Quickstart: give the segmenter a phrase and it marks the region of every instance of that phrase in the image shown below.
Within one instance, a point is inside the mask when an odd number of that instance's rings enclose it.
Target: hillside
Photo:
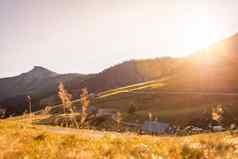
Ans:
[[[2,105],[2,107],[6,107],[8,111],[8,114],[20,114],[25,111],[27,103],[26,98],[29,94],[32,98],[33,106],[33,110],[35,109],[39,109],[39,103],[40,99],[41,99],[56,93],[57,91],[58,84],[61,80],[62,81],[66,84],[71,83],[69,82],[77,77],[78,81],[82,81],[94,75],[72,74],[58,74],[42,67],[38,66],[35,66],[31,71],[27,72],[15,77],[0,79],[0,88],[1,86],[0,95],[0,105]]]
[[[61,75],[43,68],[41,67],[36,67],[31,71],[16,77],[1,79],[0,84],[2,90],[0,90],[0,104],[9,109],[9,113],[16,113],[18,114],[24,111],[26,106],[25,98],[27,95],[31,95],[33,100],[34,110],[40,109],[39,105],[53,105],[58,103],[58,98],[56,94],[58,82],[62,80],[65,84],[67,89],[73,94],[73,98],[75,99],[79,98],[80,88],[87,87],[89,92],[96,93],[121,87],[129,86],[137,83],[146,82],[153,80],[162,80],[166,79],[166,83],[158,91],[181,91],[204,92],[221,92],[234,93],[238,92],[238,77],[236,71],[238,68],[237,61],[238,57],[237,53],[238,49],[238,34],[236,34],[231,37],[214,44],[207,48],[198,51],[190,56],[182,58],[171,58],[167,57],[154,59],[140,60],[133,60],[121,63],[104,70],[104,71],[92,75],[70,74]],[[181,97],[182,99],[187,98],[189,97]],[[233,100],[229,103],[234,103]]]
[[[238,93],[221,93],[217,92],[177,91],[166,91],[162,89],[167,86],[167,79],[162,80],[156,80],[137,84],[110,90],[99,93],[97,97],[91,100],[90,104],[99,109],[102,108],[110,109],[114,109],[120,111],[123,115],[123,120],[135,123],[135,122],[143,124],[144,120],[148,120],[148,113],[151,112],[153,116],[153,119],[157,119],[162,122],[167,122],[174,125],[185,127],[183,126],[194,125],[206,129],[207,129],[209,124],[213,122],[211,116],[212,108],[217,105],[222,105],[224,112],[223,117],[223,121],[224,126],[229,127],[233,123],[238,124],[238,119],[237,117],[238,111],[237,107],[238,103]],[[78,108],[82,107],[81,106],[81,102],[78,100],[73,101],[73,105]],[[136,108],[133,114],[128,113],[130,108],[132,105]],[[60,112],[59,110],[55,110],[52,112]]]
[[[162,77],[168,79],[166,84],[167,86],[162,88],[164,90],[179,91],[208,91],[231,92],[238,92],[238,83],[237,85],[238,77],[237,73],[238,65],[238,33],[234,35],[216,43],[206,48],[200,50],[194,53],[187,57],[179,58],[175,58],[167,63],[161,67],[153,67],[156,63],[151,63],[147,61],[150,65],[140,65],[148,70],[146,71],[153,74],[160,73],[160,78],[153,78],[158,80]],[[164,75],[161,71],[167,69],[168,69]],[[164,66],[167,68],[162,68]],[[163,61],[166,63],[166,60]]]
[[[185,62],[182,68],[175,73],[171,78],[168,83],[168,89],[171,90],[199,91],[208,91],[231,92],[238,92],[238,83],[237,85],[238,77],[237,73],[238,65],[238,34],[236,34],[231,37],[224,40],[216,43],[207,48],[201,50],[186,58]]]
[[[136,60],[127,61],[104,70],[100,73],[96,74],[91,78],[89,78],[81,82],[79,78],[75,78],[69,82],[71,83],[66,83],[67,88],[72,94],[75,99],[79,98],[79,93],[80,89],[86,87],[90,92],[97,93],[108,90],[142,82],[150,81],[156,79],[161,79],[166,77],[172,74],[181,63],[183,59],[169,58],[157,58],[159,59]],[[41,103],[47,103],[48,105],[52,105],[57,104],[57,100],[58,98],[56,94],[51,94],[53,95],[41,100]]]
[[[237,62],[238,54],[235,53],[237,49],[238,39],[238,33],[230,38],[226,39],[211,46],[210,48],[204,49],[190,56],[180,60],[180,63],[174,59],[177,63],[172,70],[167,72],[167,74],[163,74],[156,80],[145,82],[135,84],[98,93],[99,97],[92,101],[93,105],[99,108],[116,108],[122,112],[127,113],[131,105],[137,106],[137,110],[133,117],[129,117],[129,120],[139,120],[144,121],[148,117],[148,112],[152,112],[155,117],[162,121],[182,125],[194,124],[200,127],[207,127],[211,120],[211,111],[213,106],[220,104],[223,106],[224,112],[224,122],[227,126],[232,123],[238,123],[238,111],[237,107],[238,103],[238,87]],[[75,106],[80,106],[80,102],[75,102]],[[148,70],[153,67],[147,66]],[[174,61],[169,64],[175,63]]]
[[[99,92],[116,88],[129,85],[152,80],[163,78],[172,74],[179,67],[183,60],[181,59],[165,57],[163,58],[152,59],[142,60],[133,60],[122,63],[109,68],[97,74],[92,78],[86,80],[79,84],[83,87],[87,87],[90,92]],[[73,80],[70,88],[74,88],[78,85],[79,85],[77,80]]]
[[[33,69],[28,72],[27,72],[15,77],[0,79],[0,87],[1,85],[0,96],[1,94],[0,100],[6,99],[10,97],[13,97],[21,95],[29,95],[41,92],[45,93],[50,92],[50,93],[54,92],[57,87],[59,81],[62,81],[66,83],[71,80],[75,78],[77,78],[81,81],[87,78],[87,75],[77,74],[58,74],[47,69],[39,66],[35,66]]]
[[[34,88],[38,86],[40,82],[44,80],[44,81],[48,78],[54,77],[58,75],[57,73],[50,71],[42,67],[35,66],[31,71],[27,72],[15,77],[9,78],[0,79],[0,85],[1,89],[0,91],[1,97],[0,95],[0,100],[15,96],[21,94],[25,94],[34,90]]]
[[[8,114],[21,114],[26,108],[26,96],[31,94],[33,105],[33,110],[37,110],[40,109],[40,104],[49,105],[58,104],[57,90],[57,86],[59,81],[63,81],[67,89],[73,94],[73,98],[75,99],[79,98],[79,92],[81,88],[86,87],[92,92],[96,93],[102,91],[128,85],[160,78],[162,78],[172,73],[176,67],[176,66],[180,64],[180,60],[172,58],[157,58],[159,59],[139,60],[134,60],[126,62],[116,65],[101,72],[97,74],[84,75],[78,74],[63,74],[65,75],[58,74],[41,67],[36,67],[32,70],[28,72],[15,77],[3,79],[0,80],[0,86],[3,88],[0,92],[1,97],[0,100],[0,105],[2,105],[8,109]]]

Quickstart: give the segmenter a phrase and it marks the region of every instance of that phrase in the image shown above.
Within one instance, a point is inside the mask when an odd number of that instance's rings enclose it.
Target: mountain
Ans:
[[[168,57],[165,57],[161,58],[142,60],[133,60],[125,62],[122,63],[109,68],[97,74],[92,78],[90,78],[80,83],[81,87],[87,87],[90,92],[98,92],[129,85],[131,84],[135,84],[140,82],[144,82],[157,79],[163,78],[173,73],[178,66],[182,63],[183,59],[173,58]],[[73,89],[79,86],[78,80],[73,79],[71,83],[70,89]]]
[[[238,92],[238,76],[237,72],[238,68],[238,34],[236,34],[231,37],[214,44],[207,48],[202,49],[190,56],[186,58],[184,64],[176,72],[171,78],[168,82],[167,89],[172,90],[197,91],[205,91],[234,92]]]
[[[77,74],[58,74],[54,72],[39,66],[35,66],[31,71],[27,72],[15,77],[0,79],[0,88],[1,86],[0,93],[0,100],[5,99],[11,97],[22,95],[30,95],[35,93],[36,92],[45,92],[43,91],[50,92],[55,91],[56,87],[60,81],[66,82],[71,80],[74,78],[76,78],[81,81],[87,77],[87,75]]]
[[[73,96],[74,100],[75,99],[79,98],[81,89],[86,87],[90,93],[97,93],[108,90],[129,85],[152,80],[163,78],[167,75],[172,74],[174,70],[181,62],[181,60],[173,58],[165,57],[163,58],[152,59],[142,60],[133,60],[127,61],[109,68],[82,81],[77,77],[73,79],[69,82],[65,84],[67,88]],[[58,104],[59,100],[55,91],[51,96],[41,99],[40,102],[43,105],[51,105]]]
[[[237,110],[238,101],[238,34],[235,35],[212,45],[208,48],[202,49],[187,57],[180,59],[175,59],[169,62],[172,65],[177,63],[169,72],[158,77],[165,80],[155,80],[138,84],[115,89],[100,93],[100,97],[93,101],[93,105],[98,108],[113,108],[119,110],[124,113],[127,113],[132,104],[136,109],[136,113],[126,116],[124,120],[129,121],[131,120],[135,122],[141,120],[142,123],[148,119],[148,112],[151,112],[159,121],[168,122],[172,124],[184,126],[193,125],[204,128],[208,127],[209,123],[214,123],[211,114],[214,106],[221,105],[223,110],[222,118],[222,125],[229,127],[231,123],[238,124],[238,108]],[[76,101],[73,105],[80,106],[80,102]],[[149,70],[153,68],[150,65]]]
[[[9,110],[9,114],[13,113],[20,114],[26,109],[26,96],[31,94],[34,107],[34,110],[39,110],[41,105],[54,104],[58,103],[57,88],[59,82],[63,81],[67,89],[73,94],[73,98],[75,99],[79,98],[80,88],[87,87],[90,92],[97,93],[103,91],[147,81],[166,79],[166,85],[159,90],[162,91],[191,91],[198,92],[205,91],[234,92],[238,92],[238,77],[237,73],[238,67],[238,34],[235,35],[214,44],[207,48],[199,50],[190,56],[182,58],[176,58],[166,57],[153,59],[139,60],[132,60],[121,63],[104,70],[96,74],[83,75],[81,74],[59,74],[38,66],[34,67],[34,69],[28,72],[15,77],[0,79],[0,105],[2,105]]]
[[[75,99],[79,98],[80,89],[84,87],[88,87],[89,92],[99,93],[98,92],[106,90],[146,81],[162,78],[166,75],[172,73],[176,67],[181,61],[178,59],[166,57],[162,58],[143,60],[133,60],[122,63],[111,67],[97,74],[84,75],[78,74],[67,74],[61,75],[41,67],[34,67],[34,69],[28,72],[15,77],[2,79],[0,81],[0,86],[4,89],[0,90],[1,99],[0,105],[4,105],[9,110],[9,114],[15,113],[19,114],[25,111],[27,105],[26,96],[31,95],[33,104],[33,110],[39,110],[41,105],[55,104],[59,102],[57,95],[57,86],[60,81],[64,82],[65,86],[73,96]]]
[[[28,72],[15,77],[9,78],[0,79],[0,87],[1,87],[0,91],[1,97],[0,95],[0,100],[10,97],[22,94],[29,93],[33,91],[34,91],[35,87],[39,86],[39,83],[45,79],[57,76],[58,74],[54,72],[48,70],[42,67],[36,66],[30,71]]]
[[[38,109],[39,107],[39,103],[40,99],[44,98],[51,95],[52,94],[56,94],[58,85],[60,81],[64,82],[66,84],[71,83],[69,82],[75,78],[79,81],[79,82],[84,80],[94,75],[72,74],[59,74],[42,67],[36,65],[33,69],[28,72],[22,74],[18,76],[8,78],[0,79],[0,88],[1,86],[0,93],[0,105],[2,105],[2,107],[6,107],[9,111],[10,114],[19,114],[25,111],[27,103],[26,97],[29,95],[32,97],[33,104],[36,106],[32,109]]]

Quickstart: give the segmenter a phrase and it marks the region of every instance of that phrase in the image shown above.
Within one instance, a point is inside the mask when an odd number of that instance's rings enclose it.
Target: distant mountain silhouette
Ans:
[[[42,67],[36,66],[32,69],[32,70],[26,73],[24,73],[18,76],[9,78],[0,79],[0,100],[5,98],[14,96],[20,94],[28,92],[30,93],[37,85],[38,87],[38,83],[45,79],[59,75],[57,73],[50,71]]]
[[[69,84],[72,79],[76,78],[80,81],[82,81],[88,78],[93,75],[73,74],[58,74],[45,68],[39,66],[35,66],[33,69],[28,72],[22,74],[18,76],[8,78],[0,79],[0,99],[2,107],[6,107],[10,110],[12,110],[8,113],[16,113],[18,114],[23,112],[26,108],[27,102],[25,97],[29,95],[32,96],[32,99],[35,105],[36,109],[39,107],[39,100],[57,92],[57,87],[59,82],[61,81],[67,84],[69,81]]]
[[[72,89],[78,88],[87,87],[90,92],[98,92],[106,90],[120,87],[141,82],[162,78],[169,75],[173,73],[177,67],[181,64],[182,60],[174,58],[166,57],[162,58],[161,58],[142,60],[133,60],[122,63],[109,68],[97,74],[92,78],[90,78],[79,83],[77,79],[72,80],[72,81],[69,88]]]
[[[54,104],[58,102],[57,91],[57,86],[60,81],[64,82],[67,89],[72,93],[74,98],[79,98],[80,89],[84,87],[88,88],[89,92],[97,93],[97,92],[128,85],[137,83],[156,79],[164,77],[167,74],[172,73],[173,69],[177,67],[174,67],[179,64],[180,60],[172,58],[167,57],[165,58],[161,58],[145,60],[133,60],[122,63],[109,68],[97,74],[84,75],[80,74],[67,74],[61,75],[41,67],[34,67],[34,69],[28,72],[15,77],[0,79],[0,85],[3,89],[0,90],[1,100],[0,104],[8,108],[8,109],[12,108],[9,113],[15,112],[16,108],[18,114],[25,110],[27,104],[26,100],[26,96],[31,95],[35,107],[33,109],[38,110],[40,104]],[[49,99],[51,102],[47,102]]]
[[[207,91],[238,92],[238,77],[237,73],[238,67],[238,33],[205,49],[202,49],[190,56],[182,58],[172,58],[168,57],[143,60],[131,60],[111,67],[99,73],[86,75],[80,74],[59,74],[38,66],[34,67],[34,69],[28,72],[15,77],[0,79],[0,104],[9,109],[9,114],[13,113],[20,114],[26,109],[26,96],[31,94],[35,110],[39,109],[41,104],[54,104],[58,102],[57,91],[57,86],[59,81],[63,81],[66,87],[73,95],[74,99],[79,97],[80,88],[87,87],[89,91],[94,93],[120,87],[147,81],[166,78],[167,82],[166,86],[161,90],[200,91]]]
[[[0,79],[0,100],[10,97],[13,97],[19,95],[24,95],[29,94],[29,95],[35,92],[42,91],[46,88],[49,92],[51,89],[55,89],[59,81],[67,81],[77,77],[78,78],[82,79],[87,76],[86,75],[76,74],[69,74],[61,75],[51,71],[39,66],[35,66],[31,71],[27,72],[15,77]],[[54,87],[54,88],[51,87],[55,86]]]

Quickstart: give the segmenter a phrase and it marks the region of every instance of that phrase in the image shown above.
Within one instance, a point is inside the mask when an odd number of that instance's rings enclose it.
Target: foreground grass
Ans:
[[[214,158],[223,159],[238,158],[238,136],[227,133],[209,134],[199,135],[187,137],[159,137],[131,135],[123,134],[125,135],[118,135],[111,133],[105,133],[104,135],[96,137],[97,132],[95,130],[95,137],[92,135],[94,131],[89,131],[91,135],[85,135],[86,130],[78,131],[76,134],[58,133],[48,131],[41,126],[32,125],[29,120],[20,119],[14,120],[8,120],[0,121],[0,159],[22,159],[20,158],[29,159],[45,158],[50,159],[96,159],[115,158],[121,159],[125,158],[134,159],[140,158],[151,159],[203,159],[207,158],[216,159]]]

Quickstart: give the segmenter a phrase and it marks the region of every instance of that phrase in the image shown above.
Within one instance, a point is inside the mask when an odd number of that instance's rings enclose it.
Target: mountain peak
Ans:
[[[47,69],[41,66],[34,66],[33,70],[34,69]]]
[[[29,72],[34,71],[38,71],[36,72],[41,71],[50,72],[54,73],[56,72],[50,71],[50,70],[45,68],[41,66],[34,66],[32,70]]]
[[[26,77],[31,79],[33,78],[38,79],[39,79],[51,77],[57,76],[58,75],[57,73],[47,69],[41,66],[34,66],[33,69],[28,72],[21,74],[24,76],[28,76]]]

